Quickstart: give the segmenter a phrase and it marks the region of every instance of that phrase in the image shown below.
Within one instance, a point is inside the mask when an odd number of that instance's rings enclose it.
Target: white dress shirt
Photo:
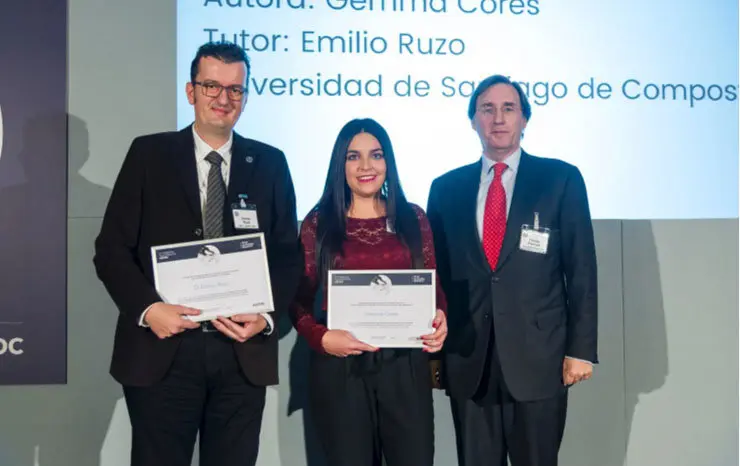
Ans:
[[[487,194],[494,177],[494,168],[495,162],[484,155],[482,157],[480,182],[477,199],[476,214],[477,229],[481,242],[483,237],[483,223]],[[515,186],[515,181],[521,159],[522,152],[521,148],[517,148],[514,152],[501,161],[508,166],[502,174],[502,182],[506,195],[506,203],[507,221],[510,209]],[[590,361],[570,357],[570,355],[565,357],[582,361],[592,364]]]
[[[194,139],[197,174],[201,205],[201,212],[204,216],[208,186],[208,174],[212,164],[206,160],[206,156],[213,151],[217,152],[223,159],[221,166],[221,170],[225,185],[228,189],[233,140],[233,133],[231,133],[227,142],[219,148],[215,149],[208,145],[198,134],[193,125],[192,131]],[[271,334],[274,329],[274,323],[272,318],[267,312],[262,314],[268,324],[269,330],[264,333],[267,335]],[[139,325],[146,327],[144,320],[145,315],[151,307],[150,305],[142,314],[139,321]]]

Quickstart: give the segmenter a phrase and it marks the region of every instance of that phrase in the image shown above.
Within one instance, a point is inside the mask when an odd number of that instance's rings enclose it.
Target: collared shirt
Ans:
[[[483,235],[483,223],[487,194],[494,177],[494,172],[493,167],[496,163],[484,155],[482,157],[480,181],[477,199],[476,216],[476,220],[479,237],[482,241]],[[502,162],[506,164],[507,168],[502,175],[502,182],[506,195],[506,203],[507,219],[513,195],[516,176],[519,166],[522,152],[521,148],[517,148],[514,152],[505,158]]]

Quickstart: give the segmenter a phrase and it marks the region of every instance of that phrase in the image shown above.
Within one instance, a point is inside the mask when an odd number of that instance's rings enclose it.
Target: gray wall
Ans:
[[[599,221],[595,223],[600,273],[600,363],[594,379],[572,390],[566,437],[561,456],[567,466],[669,465],[676,466],[726,466],[738,464],[738,220],[692,221]],[[92,246],[113,181],[132,138],[144,133],[175,129],[175,96],[183,87],[172,88],[175,76],[175,0],[70,0],[69,50],[70,176],[69,202],[69,383],[65,386],[31,387],[0,387],[0,466],[126,466],[131,433],[120,387],[107,375],[116,311],[93,273]],[[305,460],[316,455],[309,428],[304,428],[306,348],[291,330],[281,340],[281,385],[269,389],[259,465],[264,466],[317,466],[321,462]],[[454,438],[447,400],[436,392],[437,465],[454,465]]]

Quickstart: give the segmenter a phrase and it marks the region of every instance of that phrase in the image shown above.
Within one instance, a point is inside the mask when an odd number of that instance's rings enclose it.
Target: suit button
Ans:
[[[197,228],[192,232],[197,236],[201,236],[202,234],[202,230],[201,228]]]
[[[483,315],[483,319],[486,320],[488,320],[490,316],[487,312],[486,314]]]

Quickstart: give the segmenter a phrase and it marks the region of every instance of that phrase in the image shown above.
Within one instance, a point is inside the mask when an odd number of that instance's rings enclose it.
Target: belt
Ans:
[[[219,332],[211,322],[212,321],[202,321],[201,324],[200,328],[202,332],[206,333]]]

